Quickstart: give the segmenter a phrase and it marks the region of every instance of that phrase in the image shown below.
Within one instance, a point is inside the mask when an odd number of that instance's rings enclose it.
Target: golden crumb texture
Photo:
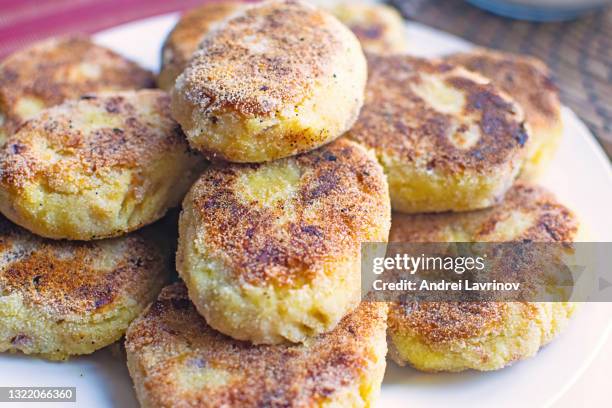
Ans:
[[[180,128],[169,115],[169,96],[160,90],[139,90],[106,95],[90,95],[48,109],[22,126],[18,132],[10,137],[0,151],[0,211],[14,222],[39,235],[51,238],[87,240],[118,236],[151,223],[162,217],[169,208],[178,205],[204,165],[204,159],[190,149]]]
[[[91,243],[81,242],[57,241],[40,238],[17,226],[2,217],[0,221],[0,351],[21,352],[52,360],[63,360],[76,355],[89,354],[118,340],[125,332],[129,324],[157,295],[170,276],[170,251],[161,241],[156,227],[150,227],[140,232],[116,239],[102,240]]]
[[[15,132],[24,121],[35,116],[45,108],[60,104],[66,100],[79,98],[83,94],[154,87],[154,78],[152,73],[142,68],[135,63],[104,47],[95,44],[85,36],[70,36],[46,40],[14,53],[0,63],[0,143]]]
[[[535,356],[542,346],[553,340],[568,324],[578,304],[566,302],[507,302],[503,303],[485,302],[431,302],[392,304],[389,319],[390,346],[394,350],[391,354],[396,362],[403,365],[407,362],[417,369],[428,372],[457,372],[470,369],[484,371],[501,369],[519,360]]]
[[[184,72],[178,78],[172,93],[172,113],[185,132],[191,145],[212,159],[217,158],[233,162],[261,162],[270,161],[308,151],[334,140],[351,127],[356,120],[363,102],[367,71],[366,62],[358,40],[351,31],[330,14],[299,0],[272,0],[247,7],[206,35]]]
[[[525,146],[529,137],[528,129],[524,126],[523,113],[519,106],[505,94],[495,88],[483,77],[447,63],[406,56],[372,56],[368,57],[369,73],[365,104],[356,125],[348,132],[348,137],[374,152],[383,166],[388,177],[393,210],[409,213],[475,210],[497,204],[514,181],[525,158]]]
[[[378,396],[385,368],[387,307],[385,303],[366,302],[343,319],[333,331],[309,339],[303,344],[257,345],[232,339],[212,329],[200,315],[188,298],[186,288],[178,282],[164,289],[157,300],[130,326],[126,338],[128,367],[135,384],[137,397],[142,407],[299,407],[372,407]]]
[[[296,342],[334,328],[341,318],[358,304],[360,296],[360,247],[362,242],[383,242],[387,240],[390,221],[390,208],[387,185],[381,167],[364,149],[352,142],[342,139],[312,152],[266,164],[213,166],[205,171],[185,198],[179,226],[180,232],[177,267],[188,288],[195,305],[212,327],[235,338],[260,343],[276,343],[288,340]]]
[[[526,161],[521,172],[521,178],[525,180],[533,180],[542,173],[554,155],[562,137],[563,127],[560,102],[557,88],[554,83],[551,72],[543,62],[533,57],[479,48],[473,51],[452,55],[445,59],[454,64],[461,65],[472,71],[477,72],[491,79],[494,84],[516,100],[524,110],[526,120],[532,131],[532,136],[527,145],[528,152]]]
[[[425,371],[460,371],[471,369],[484,371],[500,369],[516,361],[534,356],[542,346],[553,340],[568,324],[577,307],[573,302],[421,302],[407,301],[390,305],[389,322],[389,336],[393,359],[400,364],[408,363],[418,369]],[[510,190],[501,204],[490,209],[458,214],[424,214],[418,215],[394,214],[390,242],[572,242],[578,237],[579,229],[578,221],[572,212],[556,200],[554,196],[543,188],[519,183]]]

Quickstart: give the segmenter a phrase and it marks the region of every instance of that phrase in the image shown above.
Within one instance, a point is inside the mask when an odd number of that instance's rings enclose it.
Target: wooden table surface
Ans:
[[[612,7],[586,15],[574,21],[549,23],[536,23],[513,20],[497,16],[474,7],[462,0],[391,0],[391,3],[400,9],[405,17],[457,35],[479,45],[514,52],[531,54],[543,60],[551,67],[560,90],[563,103],[573,109],[586,123],[612,157]]]

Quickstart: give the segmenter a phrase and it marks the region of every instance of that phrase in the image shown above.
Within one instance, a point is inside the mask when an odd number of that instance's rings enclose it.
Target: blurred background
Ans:
[[[398,8],[405,17],[457,35],[479,45],[510,51],[535,55],[548,63],[554,73],[562,95],[563,103],[572,108],[587,124],[612,157],[612,10],[609,6],[612,0],[390,0],[389,3]],[[206,2],[208,0],[0,0],[0,58],[31,42],[55,35],[79,32],[91,33],[123,23],[165,13],[184,10]],[[316,0],[322,4],[326,0]]]

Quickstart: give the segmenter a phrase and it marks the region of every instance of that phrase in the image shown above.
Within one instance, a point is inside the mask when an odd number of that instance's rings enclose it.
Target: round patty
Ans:
[[[4,215],[16,223],[39,235],[51,238],[87,240],[118,236],[146,225],[162,217],[169,208],[178,205],[203,166],[203,159],[190,150],[182,132],[169,115],[169,96],[160,90],[141,90],[101,96],[89,96],[47,109],[34,119],[30,120],[15,134],[10,137],[0,151],[0,209]]]
[[[411,213],[473,210],[497,204],[514,181],[524,160],[528,133],[523,124],[523,116],[520,107],[481,76],[443,62],[396,55],[396,56],[369,56],[369,74],[365,103],[358,121],[348,134],[349,138],[374,151],[388,176],[393,210]]]
[[[385,368],[386,340],[385,335],[387,306],[383,303],[365,302],[352,313],[344,318],[332,332],[311,338],[303,344],[262,345],[258,346],[229,338],[213,330],[198,313],[188,298],[186,288],[178,283],[164,289],[157,300],[130,326],[126,338],[128,367],[135,384],[137,396],[142,407],[306,407],[372,407],[379,392]]]
[[[224,1],[208,3],[184,13],[166,39],[162,48],[161,61],[162,68],[157,80],[159,87],[169,91],[173,88],[177,77],[181,74],[206,34],[220,26],[223,22],[236,14],[246,5],[242,2]],[[359,40],[363,49],[368,52],[393,54],[405,52],[407,46],[402,17],[394,8],[381,4],[354,4],[347,2],[332,7],[328,10],[342,22],[350,28]]]
[[[360,297],[360,243],[365,242],[382,242],[387,240],[390,217],[390,209],[387,186],[382,170],[376,161],[355,143],[342,139],[312,152],[266,164],[213,166],[205,171],[184,200],[181,217],[177,267],[189,290],[191,299],[212,327],[235,338],[260,343],[277,343],[287,340],[295,342],[332,329],[344,315],[356,307]]]
[[[0,217],[0,351],[18,351],[54,360],[62,360],[74,355],[89,354],[118,340],[125,332],[129,324],[157,295],[170,276],[170,252],[159,244],[158,231],[153,227],[119,238],[88,243],[50,240],[38,237]]]
[[[16,52],[0,63],[0,144],[25,121],[33,117],[46,107],[57,105],[69,99],[75,99],[86,93],[147,88],[153,87],[154,79],[153,74],[107,48],[94,44],[87,37],[73,36],[47,40]]]
[[[493,370],[502,368],[518,360],[534,356],[542,346],[554,339],[567,325],[576,308],[576,304],[569,302],[407,302],[391,304],[389,315],[389,335],[393,359],[401,365],[408,363],[420,370],[433,371]],[[518,184],[509,191],[503,203],[490,209],[460,214],[431,214],[417,215],[395,214],[389,239],[393,242],[571,242],[578,237],[579,230],[578,221],[572,212],[557,202],[553,195],[540,187]]]
[[[367,73],[366,62],[358,40],[350,30],[329,14],[298,0],[272,0],[248,7],[206,36],[185,70],[178,78],[172,93],[172,113],[186,133],[191,146],[202,151],[210,158],[218,158],[234,162],[266,162],[308,151],[334,140],[350,128],[356,120],[362,104]]]
[[[552,75],[546,65],[541,61],[530,56],[520,55],[495,51],[487,49],[478,49],[470,52],[451,55],[446,60],[452,63],[463,66],[472,71],[477,72],[491,79],[493,84],[507,93],[519,103],[525,112],[525,118],[531,129],[531,137],[527,145],[527,159],[521,172],[521,178],[528,179],[534,179],[541,173],[553,156],[559,144],[563,131],[563,125],[561,115],[561,106],[557,89],[552,79]]]

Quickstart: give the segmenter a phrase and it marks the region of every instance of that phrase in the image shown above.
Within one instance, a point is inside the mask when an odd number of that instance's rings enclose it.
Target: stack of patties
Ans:
[[[561,131],[559,99],[544,66],[534,59],[482,50],[430,60],[405,55],[403,25],[399,15],[387,6],[345,3],[326,11],[297,0],[273,0],[251,5],[235,2],[209,3],[186,14],[169,35],[162,49],[162,69],[156,83],[168,92],[151,90],[152,74],[81,37],[48,41],[11,56],[0,65],[0,208],[6,219],[0,220],[0,351],[19,351],[53,359],[90,353],[117,340],[126,332],[128,366],[142,407],[206,406],[370,406],[378,395],[384,372],[388,335],[395,360],[428,371],[499,368],[533,354],[559,332],[574,312],[573,304],[523,302],[433,303],[361,301],[361,243],[392,240],[396,242],[515,241],[566,242],[576,240],[578,225],[573,214],[542,189],[516,181],[536,175],[553,151]],[[182,281],[167,286],[176,239],[170,220],[155,222],[182,202],[175,264]]]
[[[393,213],[390,242],[405,243],[467,242],[572,242],[577,239],[578,223],[573,213],[542,188],[516,182],[518,177],[533,179],[541,170],[554,150],[561,133],[560,103],[548,72],[541,62],[527,57],[478,50],[437,60],[430,60],[404,55],[369,55],[368,60],[369,74],[365,102],[359,119],[347,135],[376,155],[388,178]],[[392,355],[397,362],[428,371],[492,370],[501,368],[517,360],[534,355],[540,347],[553,339],[566,324],[575,309],[571,303],[513,302],[408,302],[390,305],[389,327]]]
[[[185,197],[179,223],[179,237],[176,265],[183,282],[165,288],[159,298],[128,329],[126,344],[128,365],[141,406],[369,406],[379,392],[385,367],[387,304],[361,301],[360,256],[361,242],[386,242],[390,226],[390,200],[383,170],[373,155],[353,141],[338,138],[353,126],[362,107],[367,74],[366,61],[357,37],[331,14],[299,1],[268,1],[254,6],[211,5],[188,14],[175,28],[164,48],[162,82],[171,88],[173,117],[179,122],[191,146],[212,161]],[[191,43],[190,27],[202,30]],[[187,63],[175,82],[173,77],[186,59]],[[192,51],[199,41],[198,51],[188,57],[183,53]],[[206,21],[206,16],[222,20]]]
[[[550,342],[566,327],[576,308],[576,304],[562,300],[551,302],[536,301],[544,297],[536,293],[526,295],[526,301],[489,301],[417,302],[408,300],[390,305],[389,322],[390,355],[400,366],[407,363],[420,370],[431,371],[496,370],[522,359],[534,356],[542,346]],[[518,251],[543,251],[547,256],[561,250],[563,243],[570,243],[580,238],[579,224],[574,214],[556,200],[554,196],[542,188],[518,183],[510,189],[501,204],[488,209],[463,213],[423,214],[394,214],[389,242],[516,242]],[[537,260],[532,266],[512,273],[537,275],[540,271]],[[559,273],[553,271],[549,277],[552,290],[559,290]],[[510,256],[500,261],[507,263],[520,264]],[[518,281],[529,282],[531,276],[521,276]]]
[[[185,137],[170,116],[170,97],[161,91],[140,89],[152,86],[154,81],[152,74],[120,56],[81,37],[48,40],[10,56],[0,65],[0,115],[2,127],[2,146],[0,150],[0,210],[5,217],[0,220],[0,350],[22,352],[56,360],[93,352],[118,340],[125,332],[129,323],[155,298],[169,277],[172,245],[164,242],[164,225],[157,225],[137,230],[160,219],[168,209],[177,205],[198,174],[204,160],[190,151]]]

